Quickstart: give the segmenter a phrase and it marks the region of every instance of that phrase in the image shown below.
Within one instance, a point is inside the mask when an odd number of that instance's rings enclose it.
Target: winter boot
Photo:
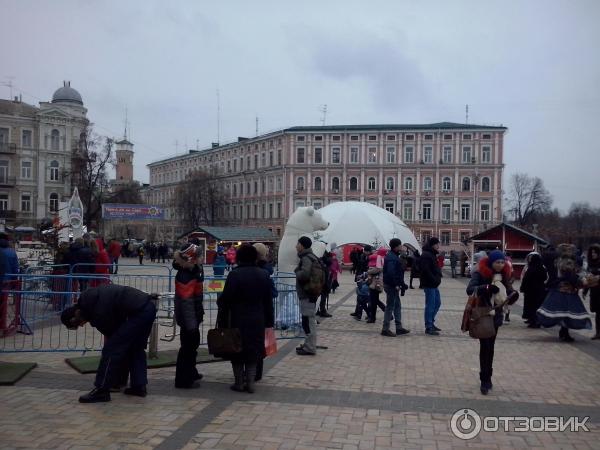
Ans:
[[[242,363],[232,363],[233,372],[235,381],[233,385],[230,386],[231,389],[238,392],[243,392],[244,390],[243,377],[244,379],[244,367]]]
[[[254,393],[255,391],[256,364],[246,364],[245,377],[245,390],[249,393]]]

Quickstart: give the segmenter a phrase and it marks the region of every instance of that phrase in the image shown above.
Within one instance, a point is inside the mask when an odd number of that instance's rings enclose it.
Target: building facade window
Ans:
[[[404,163],[410,164],[414,163],[414,147],[412,146],[406,146],[404,150]]]
[[[357,164],[355,163],[359,163],[359,148],[357,147],[351,147],[350,150],[350,163]]]
[[[481,162],[484,163],[491,163],[491,147],[489,146],[483,146],[482,149],[481,158]]]
[[[49,211],[52,212],[57,212],[59,207],[59,197],[57,193],[51,193],[49,197]]]
[[[461,231],[460,234],[460,241],[466,243],[466,242],[470,237],[470,232],[466,231]]]
[[[449,245],[451,240],[451,232],[449,231],[442,231],[440,236],[440,240],[442,245]]]
[[[387,177],[386,180],[386,190],[391,191],[395,190],[394,189],[394,178],[392,177]]]
[[[480,219],[482,222],[486,222],[490,221],[490,205],[488,204],[481,204],[480,211]]]
[[[332,158],[331,163],[334,164],[340,164],[341,162],[341,148],[339,147],[333,147],[332,150]]]
[[[388,146],[386,150],[386,162],[390,164],[392,164],[396,162],[396,147],[392,146]]]
[[[431,146],[425,146],[424,149],[423,157],[424,163],[429,164],[433,163],[433,147]]]
[[[358,189],[358,179],[355,177],[351,177],[349,181],[349,190],[352,191],[357,191]]]
[[[368,147],[368,163],[376,163],[377,161],[377,147]]]
[[[321,191],[322,189],[322,181],[321,177],[315,177],[314,182],[314,190],[317,191]]]
[[[451,178],[449,177],[444,177],[442,181],[442,191],[445,192],[450,192],[451,190]]]
[[[301,164],[305,162],[305,149],[303,148],[297,148],[297,163]]]
[[[462,182],[462,191],[470,191],[471,189],[471,181],[469,177],[463,177]]]
[[[443,152],[442,159],[443,163],[448,164],[452,163],[453,160],[452,155],[452,147],[450,146],[444,146],[443,148]]]
[[[59,179],[59,162],[55,160],[53,160],[52,162],[51,160],[49,167],[49,171],[50,181],[58,181]]]
[[[432,219],[432,205],[429,203],[424,203],[422,207],[422,220],[425,221],[431,221]]]
[[[22,147],[27,148],[33,147],[32,146],[32,131],[30,130],[22,130],[22,137],[21,141]]]
[[[7,211],[9,208],[9,195],[5,193],[0,193],[0,211]]]
[[[472,160],[470,159],[472,158],[471,153],[471,147],[469,146],[463,146],[462,151],[462,163],[465,164],[471,163]]]
[[[451,205],[449,204],[442,204],[441,207],[441,220],[445,222],[449,222],[451,219]]]
[[[387,211],[393,214],[395,213],[394,203],[390,202],[386,202],[384,206],[386,211]]]
[[[323,162],[323,148],[319,147],[316,147],[314,150],[314,163],[318,164],[322,164]]]
[[[4,184],[8,182],[9,170],[9,161],[7,160],[0,160],[0,183]]]
[[[316,210],[320,209],[321,207],[322,209],[322,202],[320,201],[313,201],[313,208]]]
[[[278,177],[276,183],[277,188],[277,192],[282,192],[283,188],[283,181],[281,177]]]
[[[411,203],[404,203],[403,208],[403,220],[413,221],[413,204]]]
[[[483,177],[481,181],[481,186],[482,192],[490,192],[490,178],[486,177]]]
[[[332,179],[332,183],[331,187],[334,192],[335,193],[339,192],[340,186],[340,179],[337,177],[333,177]]]
[[[406,177],[404,180],[404,190],[407,191],[412,191],[413,189],[413,178],[411,177]]]
[[[471,204],[462,204],[461,207],[461,221],[466,222],[470,221]]]
[[[376,181],[375,177],[370,177],[368,178],[367,189],[370,191],[375,191],[376,187]]]
[[[54,128],[51,132],[51,150],[59,151],[60,138],[60,134],[58,130]]]
[[[32,176],[32,162],[30,161],[22,161],[21,164],[21,178],[26,179],[30,179]]]
[[[296,180],[296,189],[299,191],[303,191],[305,186],[304,179],[304,177],[298,177]]]
[[[423,182],[423,190],[427,192],[430,192],[432,189],[432,178],[430,177],[424,177]]]
[[[31,194],[29,193],[22,193],[21,196],[21,211],[24,212],[31,212]]]

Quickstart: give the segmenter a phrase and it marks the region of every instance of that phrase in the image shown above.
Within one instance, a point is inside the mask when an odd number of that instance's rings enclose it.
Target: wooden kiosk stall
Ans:
[[[196,238],[199,239],[203,248],[205,264],[212,264],[215,258],[218,246],[226,247],[242,245],[240,243],[262,243],[268,246],[272,247],[278,240],[269,229],[252,227],[202,226],[179,237],[182,238],[192,239]],[[270,255],[275,256],[273,250]]]
[[[505,223],[501,223],[470,238],[467,242],[470,246],[471,255],[482,250],[488,251],[496,249],[500,249],[505,252],[509,253],[512,261],[514,277],[519,280],[526,261],[526,256],[533,251],[540,252],[540,246],[545,246],[549,243],[540,237],[512,225]]]

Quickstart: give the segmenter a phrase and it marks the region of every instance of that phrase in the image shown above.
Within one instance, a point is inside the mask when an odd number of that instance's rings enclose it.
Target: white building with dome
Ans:
[[[60,202],[68,200],[72,192],[71,167],[73,152],[78,148],[81,135],[89,123],[81,95],[66,80],[61,87],[55,91],[50,102],[40,102],[39,107],[23,103],[19,97],[9,100],[0,99],[0,219],[4,219],[8,226],[36,226],[45,218],[52,217],[57,210]]]

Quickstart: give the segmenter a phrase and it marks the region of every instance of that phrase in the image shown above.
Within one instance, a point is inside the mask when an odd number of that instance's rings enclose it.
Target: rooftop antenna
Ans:
[[[196,149],[198,152],[199,148],[199,139],[196,139]]]
[[[124,139],[127,140],[127,136],[128,120],[128,110],[126,105],[125,110],[124,128]]]
[[[255,131],[257,137],[259,134],[259,118],[260,117],[256,116],[255,123]]]
[[[465,120],[465,124],[468,124],[469,122],[469,106],[467,103],[465,109],[466,116]]]
[[[326,124],[327,108],[327,104],[324,104],[320,109],[323,115],[322,114],[321,122],[322,126],[325,126]]]
[[[178,141],[177,139],[175,140],[176,154],[178,154]]]
[[[220,143],[220,92],[218,88],[216,89],[217,103],[217,143]]]
[[[12,100],[13,100],[13,85],[12,80],[16,79],[15,78],[14,76],[5,76],[4,78],[8,80],[9,81],[4,82],[3,85],[9,87],[10,92],[10,96],[9,99]]]

